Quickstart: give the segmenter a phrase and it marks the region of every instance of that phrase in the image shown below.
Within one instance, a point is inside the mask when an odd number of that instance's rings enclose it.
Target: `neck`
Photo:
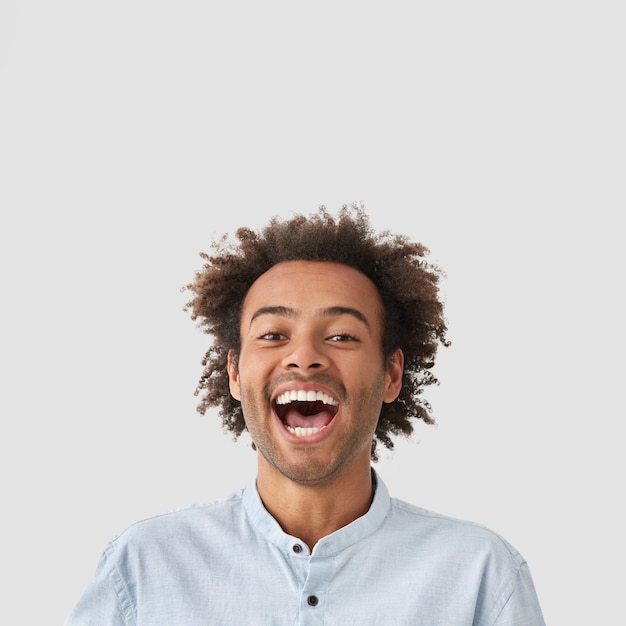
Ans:
[[[259,471],[257,481],[257,489],[265,507],[286,533],[297,537],[307,544],[311,550],[320,539],[349,524],[367,512],[373,499],[373,491],[369,459],[348,472],[344,471],[338,476],[322,481],[314,485],[304,485],[293,481],[279,472],[259,454]]]

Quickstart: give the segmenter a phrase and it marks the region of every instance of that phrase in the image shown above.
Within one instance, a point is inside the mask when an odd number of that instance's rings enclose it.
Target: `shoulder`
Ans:
[[[101,555],[95,575],[74,613],[71,623],[87,623],[85,615],[93,616],[89,623],[115,623],[122,615],[126,619],[123,623],[136,623],[139,597],[144,609],[169,603],[172,596],[171,591],[191,579],[183,572],[206,572],[199,578],[201,586],[210,587],[215,571],[214,563],[224,562],[224,556],[244,523],[241,503],[242,497],[240,492],[223,499],[170,511],[135,522],[110,540]]]
[[[480,563],[493,565],[497,562],[500,566],[516,571],[524,563],[524,559],[516,549],[502,536],[485,525],[437,513],[391,497],[388,529],[403,536],[413,545],[425,551],[447,555],[459,560],[471,559],[475,563]]]
[[[232,533],[242,515],[242,490],[223,498],[200,504],[196,504],[155,515],[138,521],[132,524],[111,539],[105,552],[117,552],[129,549],[136,550],[157,548],[161,545],[170,545],[174,541],[178,544],[188,542],[193,542],[200,537],[222,536],[226,533]]]
[[[383,540],[385,553],[393,556],[394,567],[402,572],[402,578],[414,580],[419,575],[421,581],[427,581],[428,589],[444,597],[451,593],[450,605],[464,600],[474,613],[474,623],[494,623],[519,624],[544,624],[527,563],[518,551],[502,536],[484,525],[436,513],[392,498],[388,514],[379,537],[388,537]]]

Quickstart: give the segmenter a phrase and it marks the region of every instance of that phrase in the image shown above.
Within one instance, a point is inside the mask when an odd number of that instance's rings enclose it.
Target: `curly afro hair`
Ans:
[[[237,242],[229,241],[226,235],[212,244],[213,254],[200,253],[205,262],[192,282],[183,288],[195,295],[184,307],[202,329],[214,339],[202,361],[204,369],[195,392],[202,399],[196,410],[203,414],[211,407],[218,407],[224,428],[237,438],[246,428],[241,404],[230,395],[227,368],[228,351],[232,348],[237,355],[240,345],[240,318],[245,296],[257,278],[278,263],[296,260],[337,262],[353,267],[368,277],[378,289],[384,306],[383,353],[386,362],[398,347],[403,350],[405,361],[402,389],[396,401],[382,406],[372,447],[372,460],[377,460],[377,442],[393,450],[392,435],[411,435],[414,421],[420,419],[429,424],[434,423],[430,404],[421,396],[425,387],[439,382],[431,371],[439,344],[447,346],[446,325],[438,285],[443,272],[425,259],[429,251],[425,246],[389,232],[374,233],[361,205],[343,205],[334,218],[323,206],[308,217],[299,214],[289,219],[272,218],[267,226],[258,232],[242,227],[236,231]]]

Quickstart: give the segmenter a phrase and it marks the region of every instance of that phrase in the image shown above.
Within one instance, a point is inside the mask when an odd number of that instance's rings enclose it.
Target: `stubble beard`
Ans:
[[[343,432],[341,438],[330,453],[320,454],[315,444],[299,444],[289,459],[272,436],[270,426],[264,422],[264,416],[271,412],[270,394],[266,389],[259,399],[253,392],[247,393],[242,385],[242,404],[244,415],[253,416],[245,421],[258,453],[274,468],[281,474],[295,483],[306,486],[316,486],[328,483],[341,474],[342,470],[347,466],[366,449],[369,458],[373,436],[382,404],[382,391],[384,383],[384,374],[382,373],[373,383],[360,389],[355,395],[353,400],[348,399],[344,390],[341,399],[341,413],[351,420],[351,428]]]

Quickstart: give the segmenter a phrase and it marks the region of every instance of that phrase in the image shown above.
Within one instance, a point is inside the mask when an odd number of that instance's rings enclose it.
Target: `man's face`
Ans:
[[[327,262],[291,261],[276,265],[259,277],[249,290],[243,305],[240,330],[241,348],[237,359],[231,354],[229,360],[229,375],[232,396],[241,401],[246,424],[260,454],[260,468],[278,472],[296,482],[309,485],[320,484],[356,467],[369,467],[371,444],[383,401],[392,402],[397,396],[401,386],[403,355],[399,349],[385,368],[382,350],[382,304],[377,289],[366,276],[349,266]]]

